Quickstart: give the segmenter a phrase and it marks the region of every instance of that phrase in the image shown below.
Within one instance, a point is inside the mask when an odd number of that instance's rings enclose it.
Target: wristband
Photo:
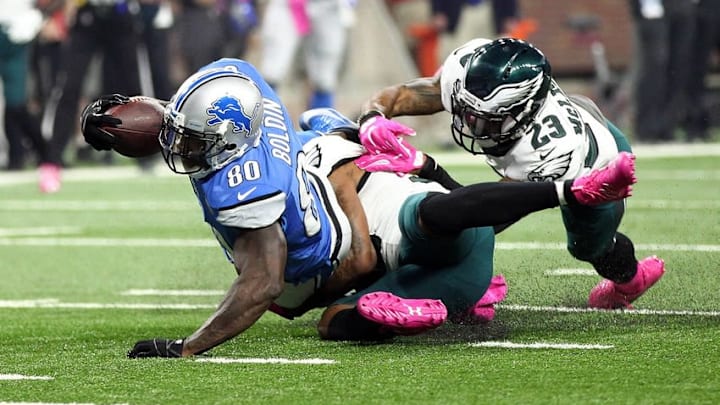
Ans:
[[[380,111],[376,109],[372,109],[360,115],[358,119],[358,124],[361,125],[369,119],[373,117],[380,116],[384,117],[385,119],[385,115]]]

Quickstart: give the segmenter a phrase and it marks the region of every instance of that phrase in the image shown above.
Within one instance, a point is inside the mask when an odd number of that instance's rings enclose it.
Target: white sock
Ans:
[[[560,206],[561,205],[567,205],[567,202],[565,198],[564,191],[564,181],[556,181],[555,184],[557,194]]]

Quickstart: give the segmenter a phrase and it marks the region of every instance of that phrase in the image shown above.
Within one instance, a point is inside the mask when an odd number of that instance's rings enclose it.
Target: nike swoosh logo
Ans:
[[[239,192],[237,194],[237,199],[240,201],[244,200],[247,197],[253,192],[254,192],[257,187],[253,187],[247,191],[243,193]]]
[[[543,160],[545,160],[555,149],[556,148],[551,149],[551,150],[544,154],[541,153],[540,155],[540,159]]]

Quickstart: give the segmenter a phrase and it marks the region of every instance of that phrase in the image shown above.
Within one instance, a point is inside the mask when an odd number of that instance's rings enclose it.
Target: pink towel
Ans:
[[[306,4],[307,0],[288,0],[290,9],[292,14],[296,29],[299,34],[304,36],[309,33],[310,29],[310,22],[306,10]]]

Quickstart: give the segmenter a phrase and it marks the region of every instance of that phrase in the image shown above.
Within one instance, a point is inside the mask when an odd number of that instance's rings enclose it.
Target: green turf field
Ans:
[[[715,404],[720,403],[720,165],[717,157],[639,158],[637,164],[639,180],[620,229],[635,241],[639,258],[655,253],[666,259],[667,275],[637,303],[637,312],[591,312],[583,308],[589,291],[599,279],[587,264],[573,260],[564,249],[564,234],[558,209],[529,216],[497,237],[496,272],[506,275],[510,293],[489,326],[446,326],[425,335],[400,338],[389,344],[368,345],[320,342],[314,330],[318,310],[292,322],[268,313],[248,331],[202,358],[128,360],[124,355],[137,339],[157,337],[180,338],[193,332],[210,313],[235,275],[203,222],[186,178],[179,176],[136,176],[132,166],[68,171],[62,192],[54,195],[39,195],[31,172],[0,183],[0,403],[193,404],[536,404]],[[463,182],[495,179],[484,165],[452,165],[447,168]]]

